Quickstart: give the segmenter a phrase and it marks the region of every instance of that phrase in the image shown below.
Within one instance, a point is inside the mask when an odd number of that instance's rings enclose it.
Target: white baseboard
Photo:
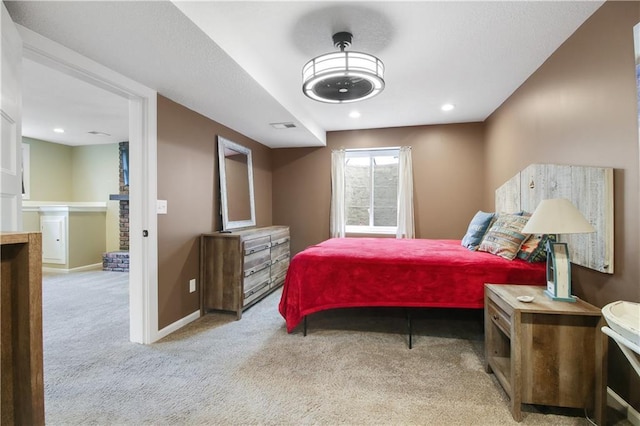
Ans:
[[[63,273],[78,272],[82,271],[91,270],[102,269],[103,265],[102,263],[95,263],[97,264],[86,265],[79,267],[68,269],[60,268],[42,267],[42,270],[46,272],[59,272]]]
[[[622,413],[626,412],[628,419],[632,425],[636,426],[640,426],[640,413],[631,406],[621,397],[614,391],[610,388],[607,388],[607,405],[618,411]]]
[[[161,339],[183,327],[199,318],[200,318],[200,309],[191,314],[177,321],[158,331],[157,335],[151,340],[154,342]]]

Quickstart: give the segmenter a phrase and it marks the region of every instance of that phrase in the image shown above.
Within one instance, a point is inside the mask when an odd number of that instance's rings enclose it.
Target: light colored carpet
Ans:
[[[483,372],[482,316],[473,311],[430,311],[415,320],[414,349],[408,349],[402,310],[382,309],[335,310],[310,317],[308,337],[303,337],[300,328],[289,335],[277,310],[280,295],[278,291],[244,313],[242,320],[236,322],[231,314],[209,314],[157,343],[147,346],[130,343],[128,339],[127,273],[93,271],[70,274],[44,274],[43,299],[46,422],[51,425],[99,424],[103,425],[197,425],[202,424],[321,425],[496,425],[515,424],[508,409],[508,399],[493,376]],[[556,410],[541,412],[541,407],[525,406],[523,425],[587,425],[581,412]]]

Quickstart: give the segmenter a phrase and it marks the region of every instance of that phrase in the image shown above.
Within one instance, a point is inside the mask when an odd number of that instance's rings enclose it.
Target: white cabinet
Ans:
[[[65,271],[102,268],[102,256],[106,250],[106,202],[75,202],[63,204],[52,202],[43,202],[25,201],[22,209],[25,223],[29,225],[31,231],[39,230],[42,234],[42,262],[44,267]],[[37,219],[32,217],[37,214]]]
[[[42,215],[40,218],[40,227],[42,234],[42,263],[66,264],[67,260],[67,215]]]

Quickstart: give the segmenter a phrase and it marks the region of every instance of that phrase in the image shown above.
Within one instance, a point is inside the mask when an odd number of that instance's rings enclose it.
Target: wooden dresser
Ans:
[[[289,237],[289,228],[285,226],[272,226],[268,227],[241,230],[224,233],[220,232],[201,235],[201,266],[200,276],[203,314],[209,310],[235,311],[238,319],[242,317],[242,311],[260,300],[283,284],[290,260]]]

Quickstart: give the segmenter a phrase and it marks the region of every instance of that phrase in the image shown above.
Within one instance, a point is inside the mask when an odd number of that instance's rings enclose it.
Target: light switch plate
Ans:
[[[167,214],[168,210],[168,207],[167,200],[157,200],[157,214]]]
[[[191,279],[189,282],[189,292],[192,293],[196,291],[196,279]]]

